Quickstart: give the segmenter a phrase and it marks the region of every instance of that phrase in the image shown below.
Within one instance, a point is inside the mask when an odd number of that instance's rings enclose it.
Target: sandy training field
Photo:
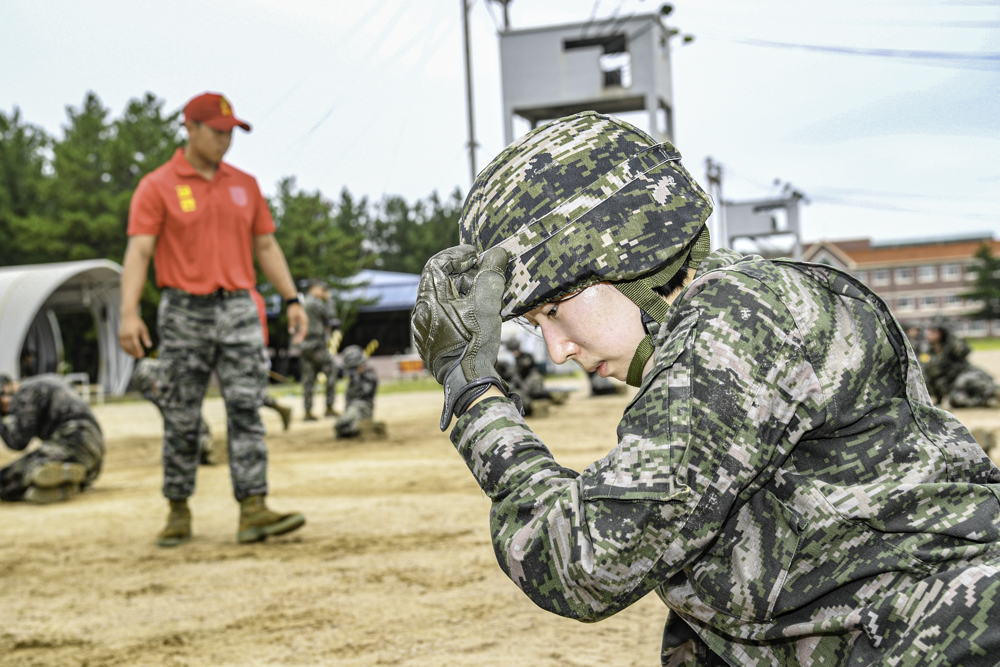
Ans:
[[[251,546],[235,543],[238,513],[225,465],[201,468],[192,507],[195,534],[190,543],[170,550],[156,547],[154,538],[166,520],[167,506],[160,494],[160,414],[144,402],[102,405],[96,409],[107,439],[106,469],[92,490],[61,506],[0,503],[0,665],[68,667],[130,666],[379,665],[657,665],[665,608],[652,595],[613,618],[590,626],[539,611],[502,573],[495,562],[488,531],[489,503],[444,434],[438,432],[439,392],[380,395],[375,415],[388,423],[389,439],[377,442],[334,441],[331,420],[303,424],[299,397],[278,398],[297,409],[292,430],[283,434],[275,412],[263,410],[270,452],[270,505],[279,511],[302,510],[308,522],[300,531]],[[582,389],[547,418],[529,422],[563,465],[579,470],[602,456],[615,444],[615,429],[628,397],[590,399]],[[1000,411],[968,410],[957,413],[970,427],[1000,428]],[[217,437],[224,435],[225,421],[221,399],[210,399],[204,409]],[[980,354],[974,361],[1000,377],[1000,352]],[[15,457],[5,450],[0,456],[2,465]]]

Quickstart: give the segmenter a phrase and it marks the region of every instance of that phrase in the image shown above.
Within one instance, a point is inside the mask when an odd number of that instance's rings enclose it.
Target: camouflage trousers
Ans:
[[[40,447],[0,469],[0,499],[7,501],[21,500],[28,487],[28,482],[37,467],[48,462],[75,463],[83,465],[88,471],[83,486],[90,485],[98,476],[101,470],[104,453],[103,435],[95,423],[85,420],[69,421],[57,429],[50,439],[43,442]]]
[[[307,413],[312,409],[314,389],[318,373],[323,372],[326,376],[326,408],[332,408],[335,400],[336,382],[339,373],[335,361],[323,341],[303,343],[300,349],[300,357],[302,376],[304,408]]]
[[[264,440],[265,430],[259,414],[266,388],[267,368],[261,328],[255,304],[247,292],[239,292],[227,298],[191,295],[180,290],[165,289],[162,296],[158,316],[160,359],[163,363],[162,409],[164,420],[163,460],[164,474],[163,494],[170,500],[186,499],[193,494],[199,458],[199,437],[202,401],[213,369],[219,380],[227,414],[229,467],[236,500],[267,492],[267,452]]]
[[[354,437],[360,434],[360,423],[373,417],[373,405],[366,401],[356,400],[351,402],[347,405],[343,414],[335,422],[334,429],[336,436],[341,438],[350,437]]]
[[[985,371],[972,365],[957,376],[948,395],[949,404],[953,407],[981,407],[986,405],[988,400],[994,396],[995,386],[993,378]]]

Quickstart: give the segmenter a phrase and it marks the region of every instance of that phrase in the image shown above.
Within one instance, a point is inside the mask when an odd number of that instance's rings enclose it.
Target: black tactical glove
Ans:
[[[480,260],[473,245],[460,245],[440,252],[428,261],[422,273],[411,323],[413,335],[418,353],[431,373],[444,387],[445,395],[440,427],[443,432],[450,425],[452,414],[462,416],[473,401],[492,385],[497,387],[520,406],[517,395],[512,396],[494,368],[501,341],[501,319],[500,314],[508,253],[503,248],[492,248]]]

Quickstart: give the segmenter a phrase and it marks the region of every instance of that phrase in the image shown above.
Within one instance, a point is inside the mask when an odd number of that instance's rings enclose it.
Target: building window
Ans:
[[[968,322],[968,333],[972,336],[985,336],[988,332],[988,322],[979,320],[975,321]]]
[[[890,271],[887,269],[881,269],[873,271],[873,285],[888,285],[890,281]]]
[[[954,264],[948,264],[941,267],[941,272],[942,280],[947,281],[958,281],[961,277],[961,269],[960,265]]]
[[[913,297],[899,297],[896,301],[897,309],[901,311],[914,309],[915,301]]]
[[[863,283],[868,284],[868,275],[867,271],[855,271],[854,275],[856,279]]]
[[[922,283],[926,283],[935,282],[937,279],[937,266],[921,266],[918,270],[918,280]]]
[[[938,306],[938,296],[921,296],[919,303],[921,309],[936,309]]]
[[[909,284],[913,282],[914,273],[912,268],[900,268],[895,270],[895,280],[896,284]]]
[[[953,308],[962,306],[963,304],[961,297],[954,295],[946,295],[943,299],[943,306],[946,308]]]

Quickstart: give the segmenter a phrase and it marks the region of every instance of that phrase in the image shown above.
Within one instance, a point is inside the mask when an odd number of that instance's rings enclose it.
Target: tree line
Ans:
[[[0,264],[6,266],[105,258],[121,263],[127,241],[126,228],[131,197],[141,178],[170,159],[184,139],[180,110],[168,111],[165,101],[150,93],[130,100],[120,116],[114,116],[95,93],[89,91],[79,107],[67,106],[67,121],[59,138],[23,118],[20,110],[0,111]],[[376,201],[354,196],[345,187],[331,200],[319,190],[305,192],[291,175],[280,180],[269,200],[277,229],[276,234],[296,281],[322,277],[344,286],[360,270],[370,268],[418,274],[429,256],[458,242],[458,221],[463,201],[459,189],[444,197],[436,193],[412,203],[398,195],[386,195]],[[153,333],[160,294],[151,270],[141,301],[142,316]],[[271,324],[272,345],[287,344],[285,328],[280,321]],[[345,302],[342,307],[349,321],[356,308]],[[88,332],[68,332],[86,336]]]

